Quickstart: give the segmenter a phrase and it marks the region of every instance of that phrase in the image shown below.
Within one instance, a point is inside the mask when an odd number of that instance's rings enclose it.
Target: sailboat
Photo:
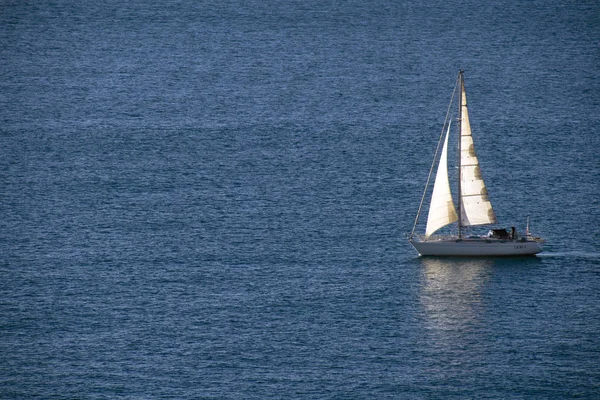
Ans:
[[[464,81],[464,71],[460,70],[433,161],[409,241],[421,256],[520,256],[533,255],[542,251],[541,243],[542,239],[532,236],[529,231],[529,221],[524,235],[520,235],[515,228],[507,229],[490,229],[485,235],[470,235],[470,227],[482,225],[494,225],[498,223],[484,183],[474,145],[469,119]],[[451,191],[448,170],[448,146],[450,133],[452,103],[458,103],[458,146],[457,187],[458,203],[456,208]],[[436,161],[438,166],[430,202],[425,235],[414,235],[417,226]],[[457,226],[457,233],[446,236],[433,235],[440,229],[455,222]]]

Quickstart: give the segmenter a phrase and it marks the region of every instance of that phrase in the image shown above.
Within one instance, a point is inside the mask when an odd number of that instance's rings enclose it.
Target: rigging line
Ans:
[[[449,120],[449,116],[451,112],[451,107],[454,101],[454,99],[459,83],[459,78],[457,78],[457,81],[453,90],[450,103],[448,106],[447,111],[444,122],[438,142],[436,150],[423,193],[418,210],[412,230],[409,239],[412,239],[417,225],[422,208],[426,195],[428,187],[430,183],[431,178],[439,152],[440,146],[443,139],[446,128]]]

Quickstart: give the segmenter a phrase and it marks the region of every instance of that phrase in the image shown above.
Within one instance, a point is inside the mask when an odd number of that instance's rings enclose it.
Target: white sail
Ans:
[[[429,211],[426,229],[426,236],[429,236],[439,229],[458,220],[457,214],[452,199],[448,177],[447,162],[448,140],[450,129],[449,123],[445,138],[444,143],[436,175]]]
[[[460,185],[461,191],[460,195],[461,207],[461,225],[468,226],[487,224],[492,224],[497,222],[482,176],[477,156],[475,152],[473,139],[471,133],[464,83],[463,82],[461,90],[462,94],[461,119],[461,130],[460,134],[461,146],[461,180]]]

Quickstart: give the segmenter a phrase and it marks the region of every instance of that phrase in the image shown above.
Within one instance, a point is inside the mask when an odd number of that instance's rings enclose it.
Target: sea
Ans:
[[[596,0],[467,1],[341,0],[82,0],[3,0],[0,6],[0,399],[600,399],[600,3]],[[524,232],[528,218],[531,234],[545,238],[543,253],[529,258],[421,258],[405,239],[411,232],[459,69],[464,69],[472,130],[484,178],[500,224]],[[420,217],[414,232],[423,233],[426,216]]]

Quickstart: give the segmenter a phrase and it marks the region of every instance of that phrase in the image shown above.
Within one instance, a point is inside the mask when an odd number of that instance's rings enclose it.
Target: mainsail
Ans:
[[[464,81],[461,80],[461,91],[462,95],[461,108],[461,119],[460,146],[461,150],[460,159],[460,172],[461,180],[460,185],[461,191],[460,195],[461,207],[461,226],[468,226],[497,223],[496,217],[487,193],[475,151],[469,120]]]
[[[458,220],[457,215],[451,194],[448,176],[447,163],[448,140],[450,129],[450,122],[445,137],[443,148],[439,162],[430,205],[426,229],[426,236],[429,236],[439,229]]]

